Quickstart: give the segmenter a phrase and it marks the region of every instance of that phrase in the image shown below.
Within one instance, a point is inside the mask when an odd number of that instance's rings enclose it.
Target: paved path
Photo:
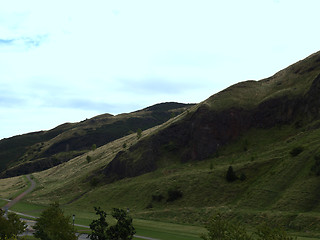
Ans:
[[[6,211],[10,208],[15,204],[21,200],[24,196],[33,191],[36,186],[36,185],[35,181],[31,179],[30,175],[28,175],[26,176],[29,181],[30,181],[31,185],[27,190],[19,195],[11,201],[6,204],[2,209]]]

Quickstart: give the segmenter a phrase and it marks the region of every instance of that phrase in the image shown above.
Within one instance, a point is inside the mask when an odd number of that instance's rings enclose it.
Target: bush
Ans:
[[[139,129],[137,129],[137,138],[140,139],[142,135],[142,131],[139,127]]]
[[[91,180],[90,178],[90,184],[92,187],[96,187],[99,183],[99,179],[95,177],[94,176]]]
[[[86,158],[86,159],[89,164],[92,160],[92,158],[88,155]]]
[[[239,177],[240,181],[245,181],[247,178],[245,174],[243,173],[241,173],[240,178]]]
[[[275,227],[276,228],[272,228],[268,226],[266,225],[268,224],[264,224],[260,226],[259,226],[256,231],[255,234],[257,236],[257,240],[292,240],[297,239],[287,235],[287,233],[283,230],[279,228]]]
[[[205,227],[209,233],[203,235],[202,233],[201,238],[205,240],[255,240],[253,239],[260,240],[293,240],[297,238],[290,237],[285,231],[277,227],[272,228],[264,224],[260,226],[255,230],[254,230],[253,234],[249,234],[243,226],[237,223],[234,223],[225,219],[219,214],[211,218],[208,223]]]
[[[161,194],[157,194],[159,195],[152,195],[152,200],[154,201],[161,202],[164,198],[165,197]]]
[[[91,148],[93,150],[91,151],[95,151],[97,147],[96,144],[93,144]]]
[[[293,158],[294,157],[298,155],[302,152],[303,152],[304,148],[301,146],[296,146],[298,147],[294,147],[290,152],[290,154]]]
[[[222,217],[220,214],[215,215],[217,216],[212,217],[209,221],[209,223],[205,226],[206,230],[207,228],[208,234],[204,234],[200,237],[205,240],[252,240],[252,239],[241,225],[238,225],[224,219]]]
[[[169,189],[168,192],[168,197],[167,202],[171,202],[179,199],[183,197],[183,193],[180,190],[176,189]]]
[[[237,180],[238,179],[232,167],[233,166],[229,166],[229,167],[226,174],[226,179],[228,182],[232,182]]]

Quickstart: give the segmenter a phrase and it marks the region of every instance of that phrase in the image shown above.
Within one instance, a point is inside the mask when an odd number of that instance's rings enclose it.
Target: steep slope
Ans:
[[[39,132],[18,136],[0,141],[0,169],[2,177],[8,177],[44,170],[67,161],[88,151],[94,144],[98,147],[115,140],[139,129],[143,130],[158,125],[179,114],[194,104],[166,103],[162,103],[132,113],[113,116],[109,114],[105,114],[77,123],[71,123],[62,125],[52,130]]]
[[[251,227],[264,222],[279,224],[294,231],[303,231],[303,234],[320,233],[320,191],[320,113],[320,52],[281,71],[270,78],[256,82],[250,81],[237,84],[213,96],[163,124],[144,131],[140,139],[134,134],[125,136],[53,168],[33,174],[39,184],[39,188],[28,198],[29,202],[37,204],[47,204],[57,199],[68,211],[80,213],[84,220],[93,210],[94,205],[107,209],[114,207],[130,208],[130,213],[137,218],[203,225],[213,213],[222,212],[227,218],[240,220]],[[225,179],[228,167],[233,167],[237,179],[231,183]],[[89,155],[93,161],[86,161]]]
[[[269,128],[280,125],[295,123],[297,127],[313,121],[319,119],[320,98],[320,51],[267,79],[256,82],[250,81],[239,83],[211,97],[198,105],[191,111],[186,113],[170,125],[164,127],[153,135],[124,151],[120,152],[106,167],[103,171],[106,177],[111,181],[127,177],[134,177],[157,169],[165,159],[170,158],[174,161],[186,162],[205,159],[216,154],[221,147],[235,140],[251,128]]]

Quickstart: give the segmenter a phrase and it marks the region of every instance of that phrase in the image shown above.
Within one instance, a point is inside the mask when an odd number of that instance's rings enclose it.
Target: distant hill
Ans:
[[[0,140],[0,172],[2,177],[7,177],[30,173],[50,168],[67,161],[88,151],[94,145],[99,147],[107,143],[124,136],[139,129],[144,130],[160,124],[179,114],[195,104],[186,104],[171,102],[167,103],[162,103],[137,111],[131,113],[114,116],[110,114],[105,114],[77,123],[66,123],[48,131],[37,132],[21,135],[6,139]]]

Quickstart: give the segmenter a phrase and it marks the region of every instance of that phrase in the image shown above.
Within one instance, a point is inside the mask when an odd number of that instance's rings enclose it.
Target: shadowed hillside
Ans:
[[[134,112],[127,114],[122,114],[115,116],[108,114],[101,115],[78,123],[70,123],[64,124],[52,130],[32,133],[1,140],[0,143],[0,169],[2,177],[7,177],[25,174],[50,168],[67,161],[90,150],[94,144],[97,148],[107,143],[136,131],[139,129],[144,130],[160,124],[166,121],[172,117],[178,115],[194,104],[168,103],[162,103]]]

